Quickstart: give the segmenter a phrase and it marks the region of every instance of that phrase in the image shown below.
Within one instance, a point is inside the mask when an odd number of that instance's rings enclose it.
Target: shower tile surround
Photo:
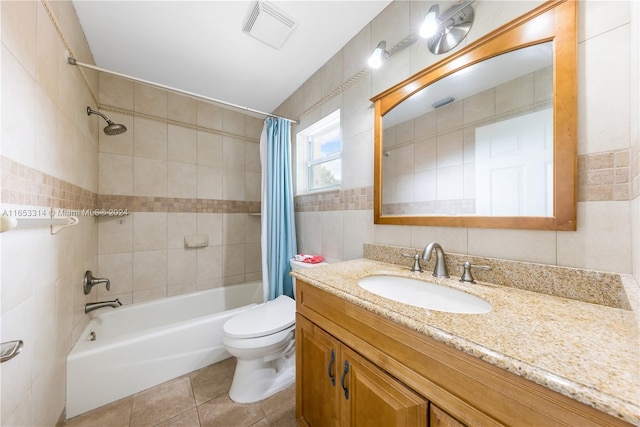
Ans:
[[[87,117],[86,105],[96,106],[93,94],[98,92],[98,75],[88,72],[86,82],[75,69],[66,64],[64,51],[68,50],[89,62],[94,62],[71,2],[1,1],[0,5],[2,64],[2,143],[0,147],[2,177],[1,210],[40,210],[47,215],[51,208],[62,209],[91,208],[96,206],[98,187],[98,133],[102,128],[97,117]],[[2,342],[21,338],[25,344],[21,354],[0,366],[1,375],[0,424],[4,426],[54,426],[65,407],[65,367],[67,355],[88,320],[82,308],[96,296],[85,296],[82,291],[82,278],[86,269],[96,270],[98,226],[92,219],[81,218],[79,224],[52,236],[46,228],[16,230],[0,234],[1,260],[1,330]],[[59,36],[56,25],[64,29],[65,39]]]
[[[45,214],[79,215],[79,225],[52,236],[46,228],[13,231],[0,235],[2,254],[2,340],[24,339],[25,349],[17,358],[1,366],[2,391],[0,425],[56,425],[64,409],[66,357],[88,320],[83,307],[88,302],[119,297],[124,304],[261,278],[260,217],[248,214],[260,211],[260,165],[258,143],[263,119],[149,88],[67,65],[65,51],[87,63],[94,62],[71,2],[4,1],[0,3],[2,24],[2,142],[0,156],[1,178],[0,206],[3,212],[37,210]],[[87,117],[85,107],[104,109],[113,121],[125,124],[130,131],[115,138],[103,135],[104,122],[98,116]],[[111,292],[97,288],[86,297],[82,291],[82,279],[86,269],[112,280]],[[209,248],[185,250],[183,236],[199,232],[210,234]],[[87,210],[102,209],[128,209],[129,216],[95,218]]]
[[[126,194],[136,179],[116,183],[115,194],[105,194],[93,192],[2,156],[2,201],[6,204],[51,207],[67,210],[60,214],[89,216],[89,210],[118,210],[127,212],[132,218],[138,214],[138,222],[127,217],[98,219],[98,266],[93,268],[98,276],[112,278],[112,290],[100,289],[96,291],[99,299],[119,298],[126,304],[188,292],[261,279],[260,232],[260,217],[248,214],[260,212],[260,168],[258,139],[262,120],[203,103],[196,103],[199,113],[195,111],[191,120],[218,122],[220,127],[243,131],[241,135],[185,122],[181,129],[173,119],[170,126],[165,119],[145,114],[149,122],[174,129],[169,134],[186,137],[180,130],[198,128],[192,135],[194,144],[184,144],[187,149],[174,148],[174,157],[185,162],[167,162],[171,165],[207,168],[218,179],[203,185],[204,180],[212,178],[211,173],[204,173],[200,180],[201,186],[217,185],[221,188],[216,194],[240,195],[251,200],[168,197],[168,192],[155,192],[154,188],[143,188],[151,193]],[[100,138],[100,152],[123,152],[122,141],[129,137],[129,132],[116,137]],[[200,249],[185,249],[182,240],[184,235],[209,234],[210,247]],[[168,181],[166,188],[170,187],[166,168],[155,164],[149,169],[141,167],[146,180],[154,183]],[[106,175],[120,175],[127,172],[109,162],[110,158],[100,156],[101,183]],[[155,150],[157,133],[148,140],[142,137],[140,152],[157,157],[162,150]],[[234,189],[234,185],[224,183],[230,180],[242,182],[242,190]],[[167,233],[175,234],[179,229],[183,236],[175,236],[168,247]],[[127,163],[128,156],[118,155],[117,164]],[[153,260],[166,267],[166,272],[153,265]],[[128,125],[130,132],[137,129],[135,122]],[[107,77],[106,81],[116,87],[121,86]],[[241,180],[233,176],[238,170],[243,175]],[[190,146],[193,156],[183,154]],[[199,165],[187,163],[196,158]],[[116,122],[127,122],[119,118],[113,117]],[[130,229],[128,222],[138,225]],[[193,218],[178,214],[193,214]],[[173,103],[181,101],[172,96]],[[230,124],[225,127],[225,116]],[[150,159],[140,156],[142,162]],[[179,147],[182,139],[174,143]]]
[[[261,279],[260,216],[250,214],[260,212],[260,175],[259,140],[263,119],[254,117],[162,90],[129,81],[100,72],[100,100],[102,110],[109,111],[114,121],[126,123],[132,131],[115,137],[100,137],[100,172],[98,205],[104,209],[123,209],[132,214],[128,217],[101,219],[99,224],[98,267],[100,276],[120,278],[112,281],[111,291],[97,290],[101,299],[118,297],[125,303],[137,302],[188,292]],[[208,234],[209,246],[202,248],[184,248],[184,235]]]

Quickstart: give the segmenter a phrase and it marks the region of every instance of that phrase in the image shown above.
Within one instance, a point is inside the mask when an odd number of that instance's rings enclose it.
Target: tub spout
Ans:
[[[109,307],[116,308],[122,306],[122,303],[118,300],[120,299],[116,299],[112,301],[107,301],[92,303],[87,303],[85,306],[85,313],[88,313],[92,311],[100,308]]]

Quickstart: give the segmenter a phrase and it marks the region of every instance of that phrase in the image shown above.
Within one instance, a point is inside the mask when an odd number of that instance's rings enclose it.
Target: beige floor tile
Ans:
[[[198,406],[198,411],[200,422],[202,427],[249,427],[266,417],[259,404],[238,404],[230,400],[228,396],[223,396]]]
[[[156,425],[156,427],[200,427],[199,417],[198,416],[197,410],[198,409],[194,408],[186,412],[170,419],[166,421]]]
[[[106,427],[128,427],[131,414],[132,402],[132,398],[126,398],[101,407],[94,410],[67,420],[64,425],[66,427],[93,427],[97,426]]]
[[[267,415],[271,427],[296,427],[296,421],[295,412],[296,408],[295,403],[295,384],[284,390],[261,403],[261,404]],[[269,412],[264,408],[269,404]]]
[[[195,407],[195,401],[192,390],[190,379],[187,377],[182,377],[137,394],[133,396],[133,400],[131,418],[131,427],[154,425],[167,420],[185,412]]]
[[[251,427],[271,427],[271,425],[266,417],[256,423],[251,425]]]
[[[286,389],[260,402],[259,403],[264,412],[268,415],[277,411],[282,408],[283,404],[291,402],[295,407],[295,400],[296,396],[295,391],[295,383]]]
[[[220,397],[229,391],[232,381],[235,369],[236,359],[232,357],[197,371],[189,375],[192,382],[196,405],[198,405],[214,398]]]
[[[268,415],[268,419],[271,427],[296,427],[295,402],[291,403],[288,402],[273,413]]]
[[[222,427],[295,427],[295,384],[275,395],[259,403],[246,405],[235,403],[229,399],[228,394],[236,364],[235,358],[231,358],[100,408],[67,421],[64,427],[139,427],[143,426],[166,427],[205,427],[209,426]]]

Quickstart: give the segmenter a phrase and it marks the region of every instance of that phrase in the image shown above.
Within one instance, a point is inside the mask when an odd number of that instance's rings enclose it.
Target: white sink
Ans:
[[[476,314],[487,313],[492,310],[492,305],[481,298],[453,288],[413,279],[400,277],[378,275],[361,278],[358,283],[360,287],[379,296],[395,301],[410,305],[443,312],[466,314]]]

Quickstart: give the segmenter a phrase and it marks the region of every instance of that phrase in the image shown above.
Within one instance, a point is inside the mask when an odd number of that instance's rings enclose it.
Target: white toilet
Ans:
[[[251,403],[260,401],[290,386],[295,380],[295,301],[291,298],[283,295],[273,300],[243,312],[227,320],[223,327],[224,335],[223,342],[228,352],[237,358],[237,363],[232,384],[229,393],[230,398],[237,403]],[[293,270],[321,265],[326,263],[309,264],[291,260],[291,266]],[[295,294],[295,277],[293,283]]]

